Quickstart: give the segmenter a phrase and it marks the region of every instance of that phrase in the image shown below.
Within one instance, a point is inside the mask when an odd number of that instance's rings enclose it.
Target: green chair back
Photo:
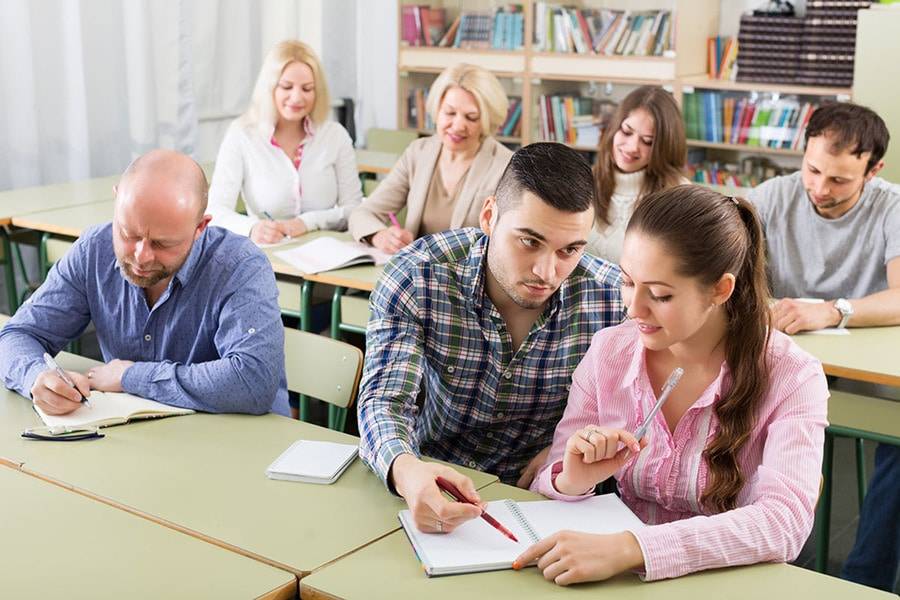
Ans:
[[[347,412],[354,402],[362,370],[363,354],[358,348],[344,342],[320,335],[289,328],[285,328],[285,355],[287,386],[289,391],[320,399],[330,404],[329,411],[329,428],[343,431]]]
[[[376,151],[393,153],[398,155],[402,153],[410,143],[418,138],[418,134],[414,131],[374,128],[369,128],[366,134],[366,149]]]

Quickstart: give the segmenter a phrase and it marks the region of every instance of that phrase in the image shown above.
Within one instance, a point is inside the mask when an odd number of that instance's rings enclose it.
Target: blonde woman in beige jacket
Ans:
[[[478,217],[484,199],[492,194],[513,153],[490,136],[506,118],[508,99],[497,79],[482,67],[460,64],[448,68],[436,79],[429,92],[427,108],[436,125],[436,134],[412,142],[374,194],[350,213],[349,230],[355,239],[366,242],[388,253],[395,253],[417,238],[449,229],[478,225]],[[402,227],[392,223],[392,216],[407,208],[405,223]]]

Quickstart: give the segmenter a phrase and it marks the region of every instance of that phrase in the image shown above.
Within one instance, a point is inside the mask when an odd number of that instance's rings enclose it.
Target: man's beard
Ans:
[[[154,271],[152,275],[146,277],[142,277],[135,274],[130,265],[120,259],[117,259],[120,271],[124,278],[133,284],[141,288],[149,288],[169,277],[172,274],[166,269],[161,267],[158,271]]]

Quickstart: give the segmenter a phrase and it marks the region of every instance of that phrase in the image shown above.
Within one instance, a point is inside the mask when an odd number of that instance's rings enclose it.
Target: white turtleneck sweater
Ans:
[[[624,239],[624,233],[643,185],[645,169],[631,173],[624,173],[617,171],[615,175],[615,189],[612,196],[607,216],[610,223],[602,222],[596,223],[589,236],[586,252],[617,264],[619,263]]]

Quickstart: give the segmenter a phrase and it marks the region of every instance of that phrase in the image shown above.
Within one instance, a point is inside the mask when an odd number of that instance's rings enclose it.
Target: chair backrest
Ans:
[[[418,134],[414,131],[376,128],[369,128],[366,134],[366,149],[382,152],[390,152],[398,155],[403,153],[403,152],[409,144],[418,138]]]
[[[360,349],[347,343],[324,336],[285,327],[285,359],[288,390],[319,399],[341,408],[349,408],[355,399],[362,370],[363,355]]]

